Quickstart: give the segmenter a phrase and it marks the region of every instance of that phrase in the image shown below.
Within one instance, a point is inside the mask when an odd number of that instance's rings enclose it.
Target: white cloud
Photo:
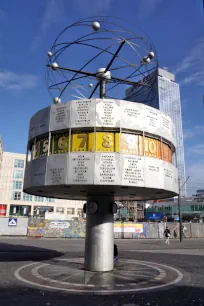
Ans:
[[[30,49],[31,49],[31,53],[32,52],[36,51],[43,40],[43,36],[45,35],[49,28],[63,22],[65,18],[65,14],[66,10],[64,6],[64,0],[46,0],[45,5],[45,9],[40,22],[40,33],[33,38]]]
[[[199,135],[199,134],[204,132],[204,125],[198,125],[196,126],[195,126],[190,129],[184,129],[184,134],[183,132],[184,138],[184,139],[188,139],[192,138],[197,135]]]
[[[141,0],[137,3],[139,4],[138,11],[137,15],[140,20],[154,13],[157,7],[161,4],[163,0],[148,0],[144,1],[146,0]]]
[[[188,49],[187,51],[187,55],[178,65],[175,71],[175,73],[180,73],[184,72],[188,69],[191,68],[195,69],[202,66],[204,63],[204,59],[203,55],[204,51],[204,37],[201,37],[201,38],[190,51]]]
[[[200,71],[193,73],[189,74],[189,76],[185,77],[184,78],[180,83],[180,85],[185,85],[189,84],[196,83],[201,86],[203,86],[204,84],[204,71]]]
[[[3,22],[7,20],[7,16],[6,12],[2,9],[0,7],[0,21]]]
[[[0,89],[13,90],[17,90],[30,89],[35,88],[38,84],[38,77],[34,75],[30,74],[19,74],[9,71],[0,71]]]
[[[195,134],[195,132],[191,129],[184,129],[183,134],[183,136],[185,140],[188,139],[192,138]]]
[[[203,159],[188,166],[187,165],[186,172],[189,177],[190,177],[188,182],[187,184],[189,187],[189,194],[195,194],[196,190],[199,189],[203,189],[204,187],[204,174],[203,176],[204,170],[204,159]]]
[[[111,8],[114,2],[116,6],[117,4],[116,0],[74,0],[73,3],[76,9],[81,12],[84,14],[82,15],[89,14],[87,15],[102,14],[107,13]]]
[[[192,83],[202,86],[204,85],[204,55],[203,57],[204,51],[204,37],[201,37],[201,38],[194,46],[191,50],[187,50],[187,54],[182,61],[178,64],[176,69],[174,73],[176,74],[180,74],[184,77],[180,83],[182,85],[186,85]]]
[[[44,34],[50,27],[59,23],[64,19],[65,13],[64,3],[63,0],[47,0],[46,3],[45,10],[43,16],[41,20],[41,29]]]
[[[197,144],[193,146],[192,146],[186,150],[186,155],[204,155],[204,145],[203,143],[201,144]]]

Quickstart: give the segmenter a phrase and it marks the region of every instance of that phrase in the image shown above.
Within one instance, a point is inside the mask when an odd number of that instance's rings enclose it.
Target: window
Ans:
[[[67,208],[67,214],[72,215],[74,214],[74,208]]]
[[[20,179],[18,178],[23,178],[24,170],[14,170],[13,174],[13,178]]]
[[[31,195],[24,193],[23,194],[23,200],[26,201],[32,201],[32,195]]]
[[[14,164],[14,168],[24,168],[24,165],[25,161],[20,159],[15,159]]]
[[[21,200],[21,192],[19,192],[13,191],[11,195],[11,200],[19,200],[17,201]]]
[[[56,210],[57,213],[61,213],[64,214],[64,208],[62,207],[57,207]]]
[[[83,210],[80,208],[78,208],[77,211],[77,215],[81,217],[82,215]]]
[[[25,205],[27,206],[23,205],[11,205],[10,207],[10,211],[9,215],[12,216],[29,216],[31,211],[31,206]]]
[[[55,202],[55,199],[51,198],[44,198],[45,200],[45,202],[53,202],[51,203]]]
[[[44,197],[39,196],[35,196],[35,201],[38,202],[44,202]]]
[[[12,189],[17,189],[21,190],[22,188],[22,181],[13,180],[13,184]]]

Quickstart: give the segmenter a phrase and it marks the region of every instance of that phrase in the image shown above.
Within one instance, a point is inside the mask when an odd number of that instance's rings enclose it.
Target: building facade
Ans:
[[[143,221],[144,219],[145,201],[121,201],[118,203],[119,202],[115,202],[118,204],[118,208],[117,212],[114,217],[115,221],[119,221],[134,222]]]
[[[1,168],[3,157],[3,147],[1,137],[0,138],[0,170],[1,172]]]
[[[53,199],[37,196],[30,195],[23,192],[23,185],[24,175],[26,160],[26,154],[20,154],[16,153],[4,152],[1,164],[0,177],[0,216],[44,216],[46,211],[51,212],[59,213],[67,215],[71,215],[74,217],[81,216],[84,202],[85,201]]]
[[[181,198],[180,201],[182,217],[182,221],[203,222],[204,220],[204,197],[202,200],[196,196],[191,197]],[[171,199],[154,201],[154,204],[149,207],[145,209],[145,216],[149,213],[160,213],[162,218],[167,218],[168,221],[178,221],[179,212],[178,211],[178,200],[177,198],[173,198]]]
[[[186,177],[185,170],[184,147],[183,135],[182,122],[182,118],[180,96],[180,90],[179,85],[175,81],[175,76],[167,71],[159,68],[158,71],[154,72],[150,76],[150,83],[151,81],[151,76],[153,80],[156,73],[156,81],[151,92],[148,91],[148,97],[143,90],[140,92],[140,88],[135,88],[131,87],[126,90],[126,95],[125,99],[131,101],[144,103],[150,106],[160,110],[169,116],[170,116],[173,121],[175,126],[175,130],[174,132],[176,141],[176,145],[177,151],[176,150],[177,164],[178,172],[180,180],[180,186],[184,185],[181,191],[181,196],[186,197],[186,183],[185,185]]]

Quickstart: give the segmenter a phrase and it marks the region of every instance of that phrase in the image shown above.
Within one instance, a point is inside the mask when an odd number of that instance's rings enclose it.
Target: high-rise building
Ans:
[[[3,158],[3,147],[1,137],[0,138],[0,172],[1,170],[1,166]]]
[[[186,178],[185,170],[184,147],[183,135],[182,122],[181,105],[180,100],[180,91],[179,84],[175,82],[175,76],[171,73],[166,70],[160,69],[154,72],[149,76],[151,84],[154,79],[156,73],[156,80],[154,83],[154,87],[152,91],[146,91],[146,92],[139,87],[137,88],[131,87],[126,90],[126,95],[125,99],[131,101],[144,103],[150,106],[160,110],[166,114],[166,115],[170,116],[174,123],[175,127],[176,148],[177,148],[176,154],[177,158],[177,164],[178,172],[180,180],[180,185],[183,186],[181,192],[181,196],[186,196],[186,186],[185,182]]]
[[[46,211],[51,212],[59,213],[65,215],[70,215],[73,217],[77,217],[82,215],[82,210],[84,201],[56,199],[30,195],[23,192],[23,183],[26,160],[26,154],[22,154],[7,152],[3,152],[3,156],[0,173],[0,217],[9,216],[44,216]],[[1,145],[0,148],[1,151]]]

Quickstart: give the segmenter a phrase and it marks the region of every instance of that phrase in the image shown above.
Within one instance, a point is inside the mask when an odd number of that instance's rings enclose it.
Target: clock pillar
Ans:
[[[113,198],[109,196],[97,196],[89,197],[86,206],[86,228],[85,251],[85,270],[92,271],[104,272],[108,271],[112,271],[114,266],[114,229],[113,214],[115,208]]]

